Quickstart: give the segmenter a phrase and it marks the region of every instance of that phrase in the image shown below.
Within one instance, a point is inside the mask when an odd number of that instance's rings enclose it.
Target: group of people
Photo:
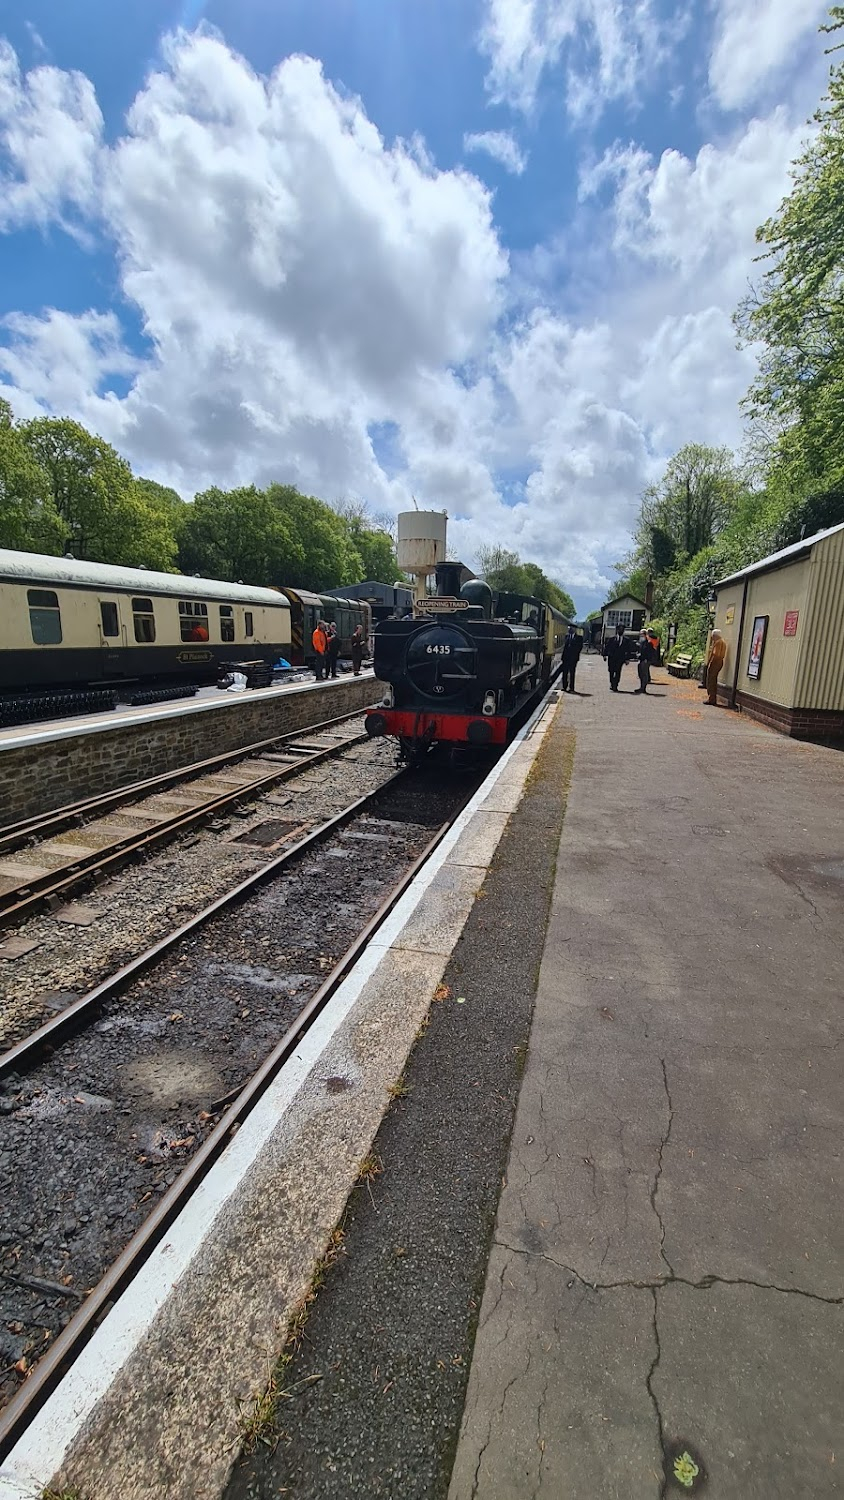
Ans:
[[[610,691],[618,692],[622,669],[628,658],[629,649],[624,627],[619,625],[614,636],[607,638],[603,651],[608,667]],[[650,667],[658,660],[658,652],[655,640],[646,631],[642,631],[636,644],[637,671],[639,680],[639,687],[635,690],[635,694],[645,694],[651,682]]]
[[[707,704],[717,707],[717,680],[726,657],[727,645],[722,633],[716,629],[712,629],[704,667],[703,680],[700,685],[707,690]],[[617,626],[615,635],[606,640],[603,651],[607,663],[611,691],[618,691],[622,668],[628,658],[629,649],[623,626]],[[641,631],[636,647],[637,670],[640,684],[635,693],[645,694],[650,683],[650,666],[658,660],[658,649],[655,637],[649,635],[647,631]]]
[[[315,659],[315,674],[317,681],[337,677],[337,666],[340,654],[341,640],[335,624],[319,620],[312,634],[312,643]],[[359,623],[356,627],[351,639],[351,654],[354,676],[360,675],[365,645],[363,628]]]

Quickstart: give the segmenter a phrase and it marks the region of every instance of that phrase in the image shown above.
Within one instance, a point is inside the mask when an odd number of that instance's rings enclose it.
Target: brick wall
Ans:
[[[371,677],[348,677],[322,685],[318,691],[306,688],[273,694],[251,693],[224,698],[207,710],[161,718],[152,709],[139,723],[82,729],[64,738],[15,747],[14,740],[0,750],[0,827],[170,770],[175,770],[275,735],[304,730],[319,722],[377,702],[384,688]]]
[[[736,707],[756,720],[793,737],[827,743],[836,743],[844,740],[844,712],[833,710],[790,708],[738,691],[736,699]],[[719,685],[718,692],[719,701],[726,706],[730,705],[732,691]]]

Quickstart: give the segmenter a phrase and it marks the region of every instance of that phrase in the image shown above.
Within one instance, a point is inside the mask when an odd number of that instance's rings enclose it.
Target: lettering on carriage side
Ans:
[[[186,664],[201,663],[213,661],[212,653],[208,651],[192,650],[194,651],[181,651],[177,653],[176,658],[180,663]]]

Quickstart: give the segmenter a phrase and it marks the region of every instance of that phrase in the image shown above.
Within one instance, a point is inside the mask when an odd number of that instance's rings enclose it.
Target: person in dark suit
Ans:
[[[604,655],[607,662],[610,686],[611,691],[618,692],[621,672],[626,659],[626,645],[623,625],[618,625],[614,636],[607,639],[604,649]]]
[[[637,668],[640,685],[636,693],[645,694],[650,683],[650,665],[655,659],[655,651],[646,633],[642,632],[639,641],[637,652]]]
[[[583,645],[583,638],[570,626],[562,648],[562,691],[575,693],[575,673]]]

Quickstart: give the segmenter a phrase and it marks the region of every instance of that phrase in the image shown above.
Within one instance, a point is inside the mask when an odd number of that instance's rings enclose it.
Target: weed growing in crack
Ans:
[[[266,1388],[253,1400],[248,1410],[244,1410],[245,1403],[241,1403],[239,1427],[241,1445],[244,1456],[250,1456],[260,1443],[274,1451],[285,1434],[278,1427],[278,1414],[281,1403],[292,1398],[299,1388],[315,1383],[323,1377],[317,1374],[288,1386],[283,1380],[303,1340],[305,1328],[314,1303],[330,1269],[342,1254],[345,1235],[344,1229],[339,1225],[332,1230],[326,1250],[316,1265],[308,1289],[293,1311],[288,1324],[283,1350],[273,1369],[269,1364]],[[67,1500],[76,1500],[72,1495]],[[66,1500],[63,1496],[55,1500]]]
[[[395,1100],[407,1097],[411,1091],[411,1086],[407,1083],[405,1075],[403,1074],[389,1087],[388,1092],[391,1099]]]

